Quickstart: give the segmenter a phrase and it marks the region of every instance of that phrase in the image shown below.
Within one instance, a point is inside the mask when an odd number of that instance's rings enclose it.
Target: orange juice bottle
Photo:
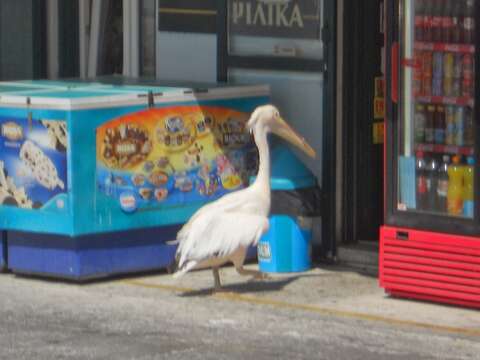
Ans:
[[[459,216],[463,214],[463,187],[464,169],[460,162],[460,158],[458,155],[453,157],[452,163],[448,168],[449,183],[447,195],[447,206],[449,214]]]

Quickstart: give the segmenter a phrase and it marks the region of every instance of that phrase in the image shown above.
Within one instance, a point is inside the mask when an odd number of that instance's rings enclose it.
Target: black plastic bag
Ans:
[[[272,190],[271,215],[287,215],[295,217],[297,216],[314,217],[322,216],[322,194],[321,189],[317,186],[297,189],[291,190]]]

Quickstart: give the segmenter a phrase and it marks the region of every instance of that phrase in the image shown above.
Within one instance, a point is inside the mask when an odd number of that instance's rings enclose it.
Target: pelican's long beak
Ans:
[[[276,122],[274,128],[272,128],[272,132],[283,138],[299,148],[309,156],[315,159],[316,155],[315,150],[307,143],[305,139],[298,134],[289,126],[285,120],[279,117]]]

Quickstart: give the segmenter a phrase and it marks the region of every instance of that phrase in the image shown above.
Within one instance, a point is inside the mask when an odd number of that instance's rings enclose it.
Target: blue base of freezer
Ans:
[[[175,238],[180,225],[160,228],[73,237],[45,234],[18,232],[8,232],[8,268],[15,273],[69,279],[78,281],[129,273],[157,270],[166,268],[173,263],[176,247],[165,243]]]
[[[6,263],[7,265],[6,257],[7,253],[6,248],[6,232],[1,231],[0,234],[0,271],[2,271],[6,270]]]

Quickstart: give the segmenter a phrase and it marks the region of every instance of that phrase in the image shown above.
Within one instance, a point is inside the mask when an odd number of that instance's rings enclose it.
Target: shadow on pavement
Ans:
[[[312,270],[315,269],[323,270],[334,273],[356,273],[363,276],[371,278],[378,278],[378,273],[374,272],[368,270],[350,266],[340,263],[342,262],[330,263],[325,263],[316,263],[312,265]]]
[[[284,287],[300,278],[302,276],[295,276],[281,279],[255,280],[248,280],[244,282],[240,283],[230,284],[222,286],[222,291],[219,292],[220,294],[224,292],[238,293],[240,294],[245,293],[266,292],[270,292],[282,290]],[[193,291],[185,292],[179,295],[182,297],[186,297],[209,296],[216,293],[213,288],[207,288]]]

